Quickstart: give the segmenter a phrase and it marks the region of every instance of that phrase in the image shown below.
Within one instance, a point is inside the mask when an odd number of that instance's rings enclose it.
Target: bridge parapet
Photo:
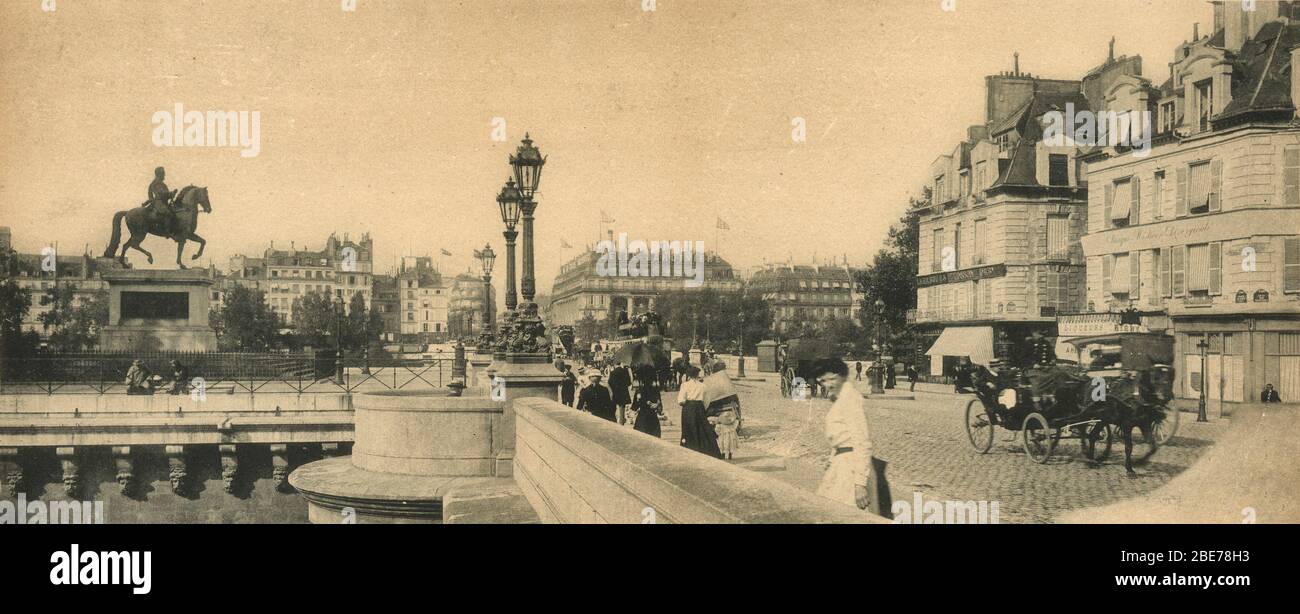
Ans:
[[[514,479],[544,523],[890,523],[887,519],[828,500],[759,473],[753,472],[583,413],[550,400],[532,398],[515,400],[517,441]]]

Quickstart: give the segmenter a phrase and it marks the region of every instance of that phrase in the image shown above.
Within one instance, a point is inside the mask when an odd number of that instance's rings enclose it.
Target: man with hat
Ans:
[[[601,385],[602,375],[599,371],[594,371],[588,374],[590,385],[581,390],[576,409],[588,411],[594,416],[613,422],[616,421],[615,409],[609,389]]]

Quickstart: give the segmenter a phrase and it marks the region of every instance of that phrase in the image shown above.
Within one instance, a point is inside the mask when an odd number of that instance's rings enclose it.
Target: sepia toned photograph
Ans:
[[[1235,525],[1300,523],[1300,1],[1230,0],[5,0],[0,14],[0,525],[240,525],[225,540],[261,525],[763,524],[768,525]],[[1143,551],[1094,528],[1083,539],[1103,551],[1109,575],[1187,563],[1190,575],[1114,577],[1112,585],[1145,582],[1227,591],[1250,586],[1249,574],[1194,575],[1198,555],[1227,570],[1251,560],[1243,549]],[[53,535],[63,545],[34,564],[52,585],[120,583],[149,594],[150,561]],[[890,527],[832,529],[845,536],[889,535]],[[0,527],[0,542],[37,528]],[[996,534],[973,526],[962,531],[983,542]]]

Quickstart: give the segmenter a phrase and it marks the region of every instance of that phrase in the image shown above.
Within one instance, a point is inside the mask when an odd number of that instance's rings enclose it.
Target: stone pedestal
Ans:
[[[475,352],[468,355],[468,359],[471,370],[469,383],[471,387],[478,387],[485,391],[489,389],[491,384],[491,375],[489,368],[493,361],[493,354],[489,351],[478,352],[477,348]]]
[[[462,488],[512,488],[509,470],[503,475],[497,471],[504,445],[514,446],[514,424],[506,426],[504,404],[485,396],[450,397],[446,393],[389,391],[356,395],[353,400],[355,411],[355,440],[352,456],[328,458],[301,466],[289,476],[289,483],[307,499],[309,521],[316,523],[442,523],[445,496]]]
[[[99,332],[99,347],[106,351],[216,351],[218,338],[208,322],[212,281],[203,270],[125,270],[105,271],[101,277],[108,283],[109,301],[109,321]]]
[[[512,475],[515,452],[515,418],[514,401],[525,398],[541,398],[559,402],[559,387],[564,377],[552,364],[549,353],[498,353],[489,369],[494,371],[494,382],[491,388],[492,398],[505,403],[505,413],[502,423],[503,428],[499,434],[502,448],[497,456],[496,475]]]

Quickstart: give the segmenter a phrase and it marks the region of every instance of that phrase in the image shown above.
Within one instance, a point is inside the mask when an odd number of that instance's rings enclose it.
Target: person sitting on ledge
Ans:
[[[142,360],[136,359],[128,371],[124,382],[127,387],[127,394],[153,394],[153,383],[151,379],[152,374],[144,364]]]
[[[189,369],[177,360],[172,360],[171,363],[173,380],[169,393],[175,395],[184,394],[188,391],[189,379]]]

